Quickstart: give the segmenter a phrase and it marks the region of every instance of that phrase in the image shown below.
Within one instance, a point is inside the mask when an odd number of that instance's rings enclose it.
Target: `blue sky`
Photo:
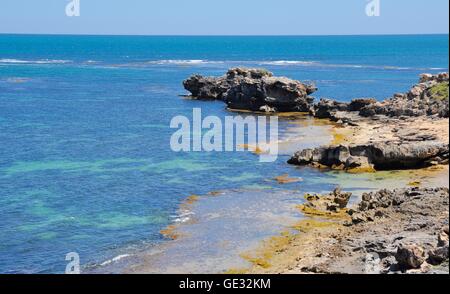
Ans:
[[[66,17],[65,6],[71,0],[0,0],[0,33],[41,33],[64,34],[132,34],[155,35],[314,35],[359,34],[411,34],[448,33],[449,13],[449,0],[381,0],[381,15],[377,17],[366,17],[365,7],[369,0],[199,0],[80,0],[82,14],[78,17]]]

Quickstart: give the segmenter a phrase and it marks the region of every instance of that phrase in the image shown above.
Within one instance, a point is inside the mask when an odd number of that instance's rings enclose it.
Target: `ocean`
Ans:
[[[171,119],[178,115],[192,116],[193,107],[201,108],[203,114],[224,117],[231,114],[222,102],[206,102],[184,99],[182,81],[194,73],[217,76],[224,74],[229,67],[264,67],[278,75],[315,83],[320,90],[313,95],[317,99],[324,97],[345,101],[361,97],[374,97],[380,100],[408,90],[418,79],[418,74],[448,71],[449,37],[444,35],[366,36],[248,37],[90,36],[0,35],[0,273],[63,273],[67,263],[65,257],[68,252],[78,252],[83,268],[94,268],[150,248],[161,248],[170,241],[159,232],[171,224],[183,221],[179,206],[191,195],[206,195],[213,191],[228,191],[225,197],[200,203],[197,212],[206,214],[223,209],[234,210],[247,205],[257,211],[283,216],[283,220],[259,230],[253,222],[261,216],[249,216],[246,223],[238,221],[243,213],[228,215],[225,221],[195,231],[194,235],[207,240],[225,241],[218,230],[223,226],[237,244],[239,236],[231,235],[238,223],[246,224],[245,238],[253,243],[274,233],[291,219],[285,214],[294,197],[285,190],[299,190],[298,182],[282,186],[268,179],[287,173],[302,178],[301,191],[328,191],[336,184],[336,176],[307,168],[301,169],[285,164],[291,152],[285,151],[275,163],[259,163],[257,157],[249,152],[214,153],[200,152],[176,153],[171,151],[169,144],[173,130],[169,126]],[[316,135],[313,124],[296,124],[287,119],[280,121],[281,138],[302,138],[295,147],[309,146]],[[196,252],[185,250],[185,259],[196,258]],[[220,253],[205,250],[203,258]],[[370,179],[365,178],[360,186],[370,186]],[[353,184],[347,189],[358,189]],[[263,208],[257,205],[271,203]],[[211,269],[219,271],[215,264]]]

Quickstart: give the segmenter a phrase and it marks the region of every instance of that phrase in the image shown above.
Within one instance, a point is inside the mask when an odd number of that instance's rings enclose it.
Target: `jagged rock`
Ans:
[[[335,213],[341,210],[346,208],[350,200],[352,193],[342,192],[341,187],[336,187],[333,192],[327,195],[316,195],[318,194],[311,195],[307,195],[306,198],[307,202],[303,206],[313,210],[317,212],[331,212]]]
[[[262,79],[264,77],[273,77],[273,73],[270,72],[264,69],[241,68],[240,68],[232,68],[231,70],[230,68],[226,74],[226,79],[231,80],[238,78]]]
[[[337,187],[333,192],[334,198],[334,202],[339,205],[339,208],[342,209],[346,208],[349,202],[352,195],[352,193],[347,193],[341,191],[343,190],[339,187]]]
[[[345,163],[345,168],[348,169],[368,168],[371,167],[367,157],[357,156],[352,156],[348,157]]]
[[[449,246],[448,244],[445,246],[440,247],[430,250],[428,253],[429,257],[429,261],[431,264],[436,265],[440,264],[445,261],[449,259]]]
[[[416,269],[420,268],[422,264],[426,261],[426,255],[424,249],[417,245],[403,245],[399,245],[395,258],[400,266],[407,269]]]
[[[376,115],[385,115],[393,117],[406,116],[410,116],[414,117],[427,115],[430,116],[436,115],[440,117],[449,117],[449,76],[447,72],[435,75],[427,74],[422,74],[420,78],[419,84],[412,87],[410,91],[404,94],[396,94],[391,98],[381,102],[372,103],[365,106],[360,109],[360,115],[363,116],[370,117]]]
[[[440,247],[449,246],[449,238],[448,227],[445,227],[440,233],[438,237],[438,246]]]
[[[329,118],[335,121],[339,120],[334,118],[337,112],[344,112],[359,111],[363,108],[369,105],[376,103],[376,99],[372,98],[362,98],[354,99],[349,103],[340,102],[330,99],[322,98],[318,103],[314,105],[314,109],[310,113],[317,118]]]
[[[348,106],[347,111],[359,111],[363,108],[373,104],[377,102],[378,101],[374,98],[359,98],[351,101],[351,102]]]
[[[283,77],[274,77],[272,73],[262,69],[233,68],[229,70],[225,76],[215,78],[213,77],[205,77],[198,75],[194,75],[183,82],[185,89],[191,92],[194,97],[198,99],[215,99],[222,100],[227,104],[229,108],[255,111],[278,112],[286,112],[297,111],[306,112],[310,111],[313,106],[314,98],[309,96],[318,89],[313,85],[309,85],[290,79]]]
[[[332,117],[334,112],[339,111],[346,111],[348,108],[349,103],[344,103],[335,101],[330,99],[322,98],[314,107],[314,108],[311,113],[312,114],[316,117],[319,118],[330,118]]]
[[[438,241],[437,248],[432,249],[428,253],[429,258],[428,262],[434,265],[438,265],[449,259],[449,230],[448,226],[445,226],[440,232],[438,236]]]
[[[225,78],[217,78],[205,77],[198,75],[194,75],[189,78],[183,82],[184,87],[191,92],[193,97],[197,99],[204,100],[208,100],[223,99],[223,95],[231,87]]]
[[[367,193],[363,193],[361,201],[351,215],[354,225],[363,222],[372,221],[377,218],[384,216],[383,209],[387,209],[392,208],[398,211],[400,209],[405,209],[409,212],[416,210],[418,208],[411,208],[408,206],[412,200],[419,202],[418,198],[425,202],[431,197],[443,199],[441,201],[448,204],[448,196],[449,192],[448,188],[435,188],[437,189],[426,188],[422,189],[417,187],[412,188],[391,190],[383,189],[376,192]],[[424,219],[411,224],[408,228],[409,230],[413,230],[427,227],[432,225]],[[422,215],[428,213],[432,213],[432,208],[428,207],[426,211],[423,209],[419,209]],[[444,241],[440,245],[448,245],[445,241],[445,235],[442,235],[439,239]]]

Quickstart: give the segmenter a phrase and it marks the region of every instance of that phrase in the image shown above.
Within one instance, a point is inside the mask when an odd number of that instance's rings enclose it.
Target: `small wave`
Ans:
[[[11,59],[5,58],[7,59],[0,59],[0,63],[11,64],[61,64],[70,63],[73,61],[67,60],[51,60],[47,59],[37,60],[25,60],[15,59]]]
[[[268,61],[262,62],[259,64],[264,65],[272,65],[281,66],[298,65],[313,65],[318,63],[314,61],[295,61],[281,60],[279,61]]]
[[[119,255],[100,264],[100,266],[105,266],[119,261],[123,259],[132,256],[129,254],[122,254],[124,255]]]
[[[156,61],[149,61],[148,64],[165,65],[194,65],[213,64],[220,64],[224,63],[221,61],[217,61],[199,60],[158,60]]]
[[[173,216],[171,217],[175,220],[172,220],[176,223],[185,223],[191,220],[193,215],[195,215],[195,213],[190,211],[184,211],[179,214],[180,215]]]
[[[9,77],[11,78],[7,78],[6,81],[8,83],[23,83],[27,82],[31,80],[30,78],[16,77]]]
[[[370,69],[393,70],[399,70],[397,71],[406,70],[424,70],[422,71],[431,70],[446,70],[446,68],[426,67],[421,68],[397,66],[381,65],[375,65],[353,64],[341,64],[325,63],[314,61],[308,61],[281,60],[277,61],[264,61],[258,62],[259,65],[280,66],[309,66],[313,67],[334,68],[342,68],[365,69]]]

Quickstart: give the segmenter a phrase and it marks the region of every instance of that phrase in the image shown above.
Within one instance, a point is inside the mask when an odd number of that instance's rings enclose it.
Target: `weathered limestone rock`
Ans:
[[[198,75],[193,76],[183,82],[185,89],[191,92],[194,98],[207,100],[222,100],[227,104],[229,108],[254,111],[279,112],[308,112],[312,109],[314,98],[309,96],[317,90],[316,86],[306,84],[290,79],[283,77],[274,77],[272,73],[262,69],[233,68],[229,70],[225,76],[215,78],[213,77],[205,77]]]
[[[365,106],[360,109],[360,115],[368,117],[376,115],[385,115],[394,117],[405,116],[428,116],[449,117],[449,73],[442,73],[437,75],[425,74],[421,75],[419,83],[413,86],[409,92],[402,94],[395,94],[393,97],[382,102],[373,103]]]
[[[449,146],[448,144],[431,141],[424,141],[420,142],[406,142],[402,143],[394,142],[384,142],[361,145],[346,145],[322,147],[302,150],[296,153],[287,163],[298,165],[310,165],[316,163],[330,167],[343,165],[348,170],[354,168],[369,168],[373,167],[379,170],[409,168],[416,168],[430,166],[436,162],[440,164],[448,162],[449,154]]]

